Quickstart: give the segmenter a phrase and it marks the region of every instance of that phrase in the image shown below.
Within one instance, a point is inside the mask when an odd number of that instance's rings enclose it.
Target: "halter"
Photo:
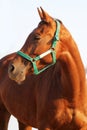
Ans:
[[[58,40],[59,42],[59,35],[60,29],[60,25],[59,21],[56,21],[57,26],[54,38],[51,48],[47,51],[38,56],[37,56],[34,58],[33,58],[26,54],[21,51],[18,51],[17,54],[24,58],[32,63],[34,71],[34,75],[35,73],[36,75],[42,72],[48,68],[56,63],[56,56],[55,47],[57,43]],[[51,52],[52,58],[52,63],[43,68],[44,69],[38,70],[37,64],[36,66],[36,61],[40,60],[41,59],[47,55],[50,54]]]

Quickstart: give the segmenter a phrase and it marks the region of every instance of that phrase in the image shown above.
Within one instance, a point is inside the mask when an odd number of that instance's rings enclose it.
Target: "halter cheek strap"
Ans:
[[[56,21],[57,26],[54,38],[52,45],[52,47],[48,50],[40,55],[35,57],[36,58],[33,58],[26,54],[21,51],[18,51],[17,54],[24,58],[32,63],[34,71],[34,75],[35,73],[36,75],[42,72],[48,68],[56,63],[56,54],[55,49],[57,42],[58,40],[59,42],[59,35],[60,29],[60,25],[59,21]],[[43,68],[44,69],[38,70],[37,64],[36,66],[36,61],[40,60],[41,59],[47,55],[50,54],[52,55],[52,63]]]

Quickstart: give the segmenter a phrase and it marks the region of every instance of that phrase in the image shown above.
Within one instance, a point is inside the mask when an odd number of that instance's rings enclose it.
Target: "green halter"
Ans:
[[[33,58],[26,54],[21,51],[18,51],[17,54],[31,62],[33,66],[34,71],[34,75],[35,73],[36,75],[42,72],[48,68],[56,63],[56,55],[55,48],[56,44],[59,39],[60,25],[59,21],[56,21],[57,25],[57,26],[54,38],[52,45],[52,47],[47,51],[38,56],[37,56],[34,58]],[[52,60],[53,60],[51,64],[47,65],[47,66],[40,70],[39,71],[36,64],[36,60],[37,61],[49,54],[51,53],[52,55]]]

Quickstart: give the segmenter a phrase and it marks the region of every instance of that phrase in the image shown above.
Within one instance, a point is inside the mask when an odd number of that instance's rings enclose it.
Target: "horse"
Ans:
[[[5,77],[6,86],[2,87],[1,93],[3,101],[9,112],[12,114],[23,123],[27,124],[40,130],[87,130],[87,96],[86,77],[84,67],[81,58],[79,50],[72,36],[68,30],[60,20],[56,19],[51,16],[42,8],[38,8],[38,13],[41,20],[36,28],[30,33],[25,42],[22,48],[17,52],[15,57],[10,63],[8,69],[8,73],[9,77]],[[8,86],[8,81],[10,77],[14,82],[15,82],[13,86]],[[18,83],[19,87],[16,86],[16,83]],[[26,87],[23,86],[24,83]],[[3,82],[2,85],[3,86]]]
[[[8,111],[3,102],[1,98],[1,94],[0,96],[0,130],[7,130],[8,128],[8,123],[11,115]],[[0,60],[0,86],[3,81],[4,83],[3,87],[7,85],[6,84],[3,79],[6,75],[7,75],[9,74],[4,72],[6,72],[6,69],[8,69],[8,66],[11,60],[14,58],[15,54],[16,53],[10,54],[6,56],[1,59]],[[18,120],[19,130],[30,130],[33,128],[29,126],[27,126],[24,124],[23,124],[19,121]],[[13,85],[14,83],[15,82],[11,83],[13,82],[9,79],[9,84]],[[18,88],[18,83],[17,86]],[[1,85],[0,88],[1,90]]]

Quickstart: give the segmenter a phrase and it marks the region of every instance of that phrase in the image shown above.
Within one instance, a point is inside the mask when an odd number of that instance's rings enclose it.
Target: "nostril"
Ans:
[[[12,63],[9,67],[9,71],[12,72],[13,72],[15,68],[13,64]]]

